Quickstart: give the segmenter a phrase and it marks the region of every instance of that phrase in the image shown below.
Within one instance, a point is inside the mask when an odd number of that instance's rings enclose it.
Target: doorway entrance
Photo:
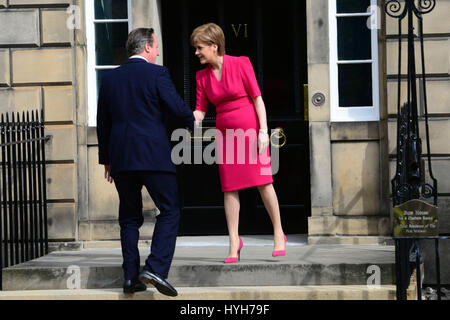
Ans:
[[[266,107],[269,130],[281,127],[286,138],[285,145],[279,149],[279,171],[274,177],[274,185],[280,205],[282,223],[285,233],[307,234],[307,218],[310,214],[309,131],[306,116],[304,86],[307,82],[306,11],[305,1],[293,0],[280,0],[276,1],[262,0],[165,0],[160,2],[162,7],[162,28],[164,63],[169,69],[177,89],[188,105],[194,108],[196,96],[195,73],[204,67],[199,63],[189,42],[190,34],[197,26],[211,22],[218,24],[224,31],[226,39],[226,54],[234,56],[248,56],[253,64]],[[183,164],[178,167],[180,192],[182,199],[182,210],[180,226],[180,235],[228,235],[217,165],[207,165]],[[273,234],[272,225],[256,187],[239,191],[241,205],[239,230],[240,234]],[[210,106],[202,127],[215,127],[215,108]],[[210,144],[204,143],[203,148]]]

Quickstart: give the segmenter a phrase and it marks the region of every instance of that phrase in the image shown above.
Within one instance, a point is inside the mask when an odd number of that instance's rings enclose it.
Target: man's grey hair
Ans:
[[[146,44],[149,43],[152,48],[153,46],[153,40],[154,28],[139,28],[132,31],[129,35],[126,44],[126,48],[128,57],[134,56],[132,55],[137,55],[143,52]]]

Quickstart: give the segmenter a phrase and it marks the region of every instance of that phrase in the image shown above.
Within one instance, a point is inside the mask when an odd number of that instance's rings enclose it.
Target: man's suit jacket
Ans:
[[[131,58],[125,64],[107,73],[103,78],[99,93],[97,116],[97,131],[99,147],[99,164],[111,165],[111,176],[118,172],[127,171],[155,171],[176,172],[176,168],[171,159],[171,148],[164,120],[168,108],[169,114],[178,118],[180,124],[193,130],[195,120],[192,111],[185,103],[177,93],[169,74],[167,68],[149,63],[139,58]]]

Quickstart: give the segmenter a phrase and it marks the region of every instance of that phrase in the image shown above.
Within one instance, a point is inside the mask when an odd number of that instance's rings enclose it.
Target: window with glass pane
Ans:
[[[337,13],[353,13],[350,15],[337,16],[337,43],[338,59],[339,107],[372,106],[372,97],[371,64],[352,64],[352,61],[359,60],[369,60],[372,58],[371,47],[371,31],[367,26],[367,16],[354,16],[355,13],[367,13],[367,8],[370,4],[370,0],[366,1],[361,1],[337,0]]]
[[[371,34],[370,29],[367,28],[367,17],[338,17],[337,20],[338,44],[338,60],[358,60],[371,59]]]
[[[102,66],[106,65],[109,66],[115,66],[123,64],[127,59],[127,55],[125,45],[128,35],[128,23],[99,23],[95,25],[96,49],[96,64]]]
[[[95,20],[102,19],[128,19],[128,15],[127,0],[95,0]]]
[[[129,31],[127,0],[95,0],[95,38],[96,66],[117,66],[122,64],[127,61],[127,56],[125,46]]]
[[[351,107],[364,106],[373,106],[372,93],[372,65],[367,63],[365,64],[342,64],[338,66],[338,75],[339,97],[339,106]]]
[[[378,57],[377,30],[368,23],[374,14],[370,6],[377,6],[377,0],[329,0],[330,6],[330,57],[331,95],[331,113],[332,121],[357,121],[358,117],[363,121],[370,121],[379,119],[378,93]],[[357,117],[350,115],[353,111]]]
[[[89,125],[95,125],[96,105],[96,100],[98,96],[98,91],[104,74],[126,62],[128,58],[125,47],[126,41],[131,28],[130,14],[129,9],[131,0],[94,0],[89,2],[86,9],[87,23],[88,48],[89,82]]]

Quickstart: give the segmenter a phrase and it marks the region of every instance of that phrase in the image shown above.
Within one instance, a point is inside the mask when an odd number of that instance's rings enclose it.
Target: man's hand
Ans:
[[[110,174],[110,172],[111,166],[109,165],[104,165],[105,169],[105,175],[104,173],[105,178],[109,183],[113,183],[113,179]]]

